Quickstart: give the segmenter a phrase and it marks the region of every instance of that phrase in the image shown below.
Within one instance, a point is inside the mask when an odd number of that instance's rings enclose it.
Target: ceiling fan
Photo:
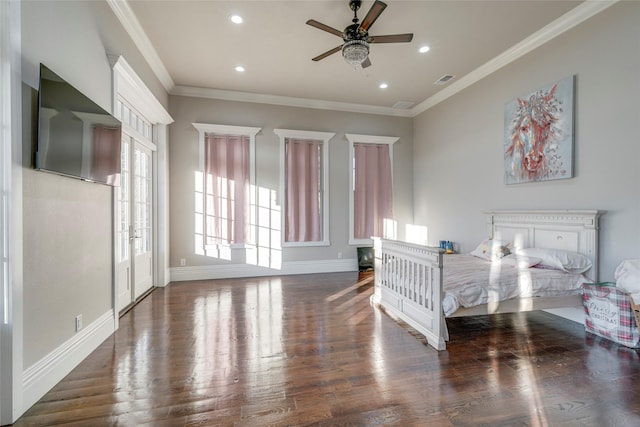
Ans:
[[[349,3],[350,8],[354,13],[353,23],[341,31],[321,23],[312,19],[308,20],[306,24],[343,38],[344,43],[311,59],[314,61],[319,61],[341,50],[344,58],[347,62],[355,67],[360,66],[364,68],[368,67],[372,64],[369,58],[369,44],[374,43],[393,43],[410,42],[414,36],[411,33],[390,35],[374,36],[369,35],[368,31],[387,6],[383,1],[376,0],[361,23],[356,15],[361,5],[361,0],[350,0]]]

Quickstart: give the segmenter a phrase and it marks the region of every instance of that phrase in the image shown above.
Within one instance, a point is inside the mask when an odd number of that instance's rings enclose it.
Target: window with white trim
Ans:
[[[280,129],[273,130],[280,138],[280,191],[282,203],[282,246],[329,246],[329,176],[328,172],[329,158],[329,141],[336,133]]]
[[[196,224],[196,230],[201,232],[204,249],[212,249],[219,246],[241,247],[255,242],[255,231],[253,226],[255,218],[255,136],[260,128],[194,123],[199,132],[200,170],[202,174],[202,181],[196,184],[196,193],[201,200],[196,200],[196,211],[199,215],[198,220],[202,224]]]
[[[346,134],[349,145],[351,170],[349,176],[350,184],[349,199],[350,203],[349,208],[350,244],[359,245],[372,245],[371,237],[380,237],[395,238],[395,222],[393,218],[393,144],[400,138],[368,135]]]

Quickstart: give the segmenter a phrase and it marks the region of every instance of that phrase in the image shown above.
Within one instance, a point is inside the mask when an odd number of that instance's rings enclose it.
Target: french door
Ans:
[[[122,163],[121,184],[116,193],[117,238],[116,267],[117,311],[121,311],[137,301],[142,296],[153,287],[153,191],[152,149],[142,141],[123,132],[122,147]]]

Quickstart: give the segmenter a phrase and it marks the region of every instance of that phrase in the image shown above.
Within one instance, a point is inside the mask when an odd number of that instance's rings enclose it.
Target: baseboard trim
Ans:
[[[61,380],[105,340],[114,332],[115,318],[115,312],[111,309],[33,365],[26,369],[23,373],[23,407],[25,411],[34,404],[47,392]]]
[[[176,267],[170,269],[170,275],[171,281],[179,281],[202,280],[267,276],[322,273],[337,272],[349,272],[358,270],[358,264],[356,259],[332,259],[330,260],[296,261],[283,263],[281,268],[277,269],[245,264],[212,265],[208,266]]]

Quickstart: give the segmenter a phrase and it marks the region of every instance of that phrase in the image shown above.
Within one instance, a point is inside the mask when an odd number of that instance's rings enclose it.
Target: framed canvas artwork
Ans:
[[[546,87],[507,103],[504,109],[504,178],[506,184],[513,184],[571,178],[573,174],[573,134],[574,76],[569,76]]]

